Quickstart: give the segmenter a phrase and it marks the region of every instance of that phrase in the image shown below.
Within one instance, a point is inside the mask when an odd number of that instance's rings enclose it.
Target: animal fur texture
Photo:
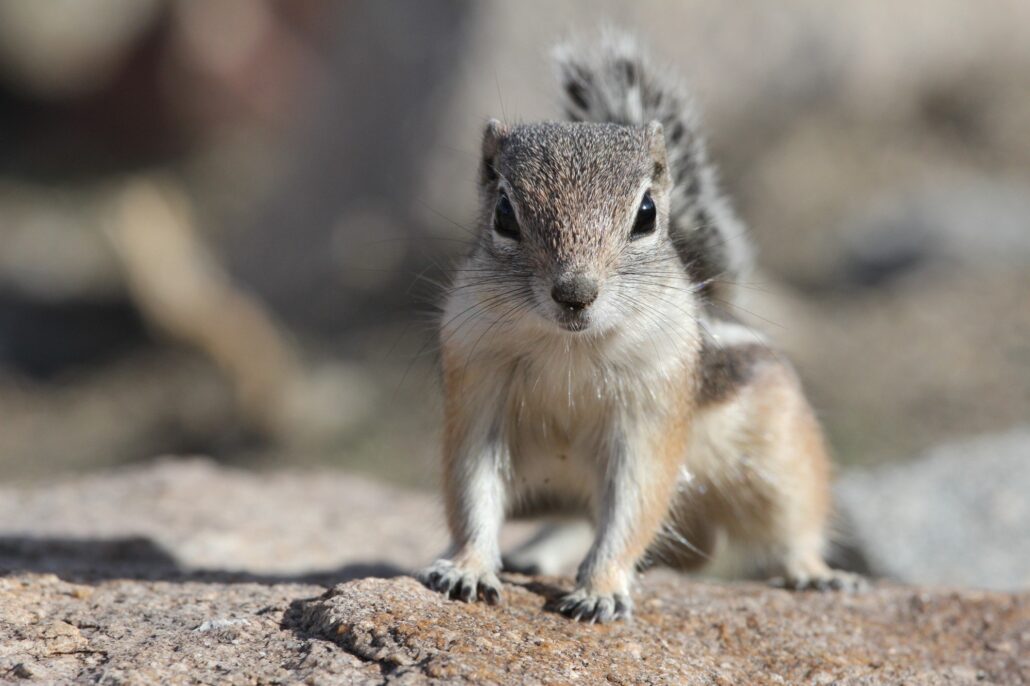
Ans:
[[[608,621],[630,615],[633,576],[639,567],[657,561],[686,569],[699,568],[725,552],[798,588],[851,586],[855,580],[829,569],[822,559],[829,503],[829,463],[820,429],[789,364],[758,334],[723,315],[749,265],[749,253],[740,223],[720,194],[686,93],[647,60],[629,39],[610,35],[585,48],[570,44],[555,51],[569,122],[510,125],[491,120],[483,134],[480,188],[482,210],[477,242],[453,277],[440,328],[445,409],[443,485],[453,550],[420,574],[425,584],[456,599],[496,602],[501,598],[499,530],[508,517],[562,515],[590,520],[594,538],[577,572],[576,589],[555,605],[561,613],[585,621]],[[551,567],[564,530],[558,525],[521,553],[542,552]]]

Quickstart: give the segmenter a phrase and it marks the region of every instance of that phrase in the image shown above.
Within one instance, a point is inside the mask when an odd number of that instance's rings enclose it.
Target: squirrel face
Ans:
[[[661,125],[656,122],[640,127],[593,123],[545,123],[506,127],[493,119],[484,134],[480,184],[483,207],[483,231],[477,252],[482,266],[519,282],[526,309],[546,324],[571,332],[604,332],[639,307],[641,292],[661,290],[682,281],[682,270],[667,230],[670,180]]]

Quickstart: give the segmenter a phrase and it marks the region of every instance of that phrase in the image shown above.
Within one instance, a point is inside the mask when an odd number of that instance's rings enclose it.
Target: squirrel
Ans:
[[[861,578],[829,567],[823,559],[830,513],[830,464],[822,432],[789,363],[758,334],[725,313],[752,261],[742,226],[719,189],[687,92],[651,62],[628,36],[607,35],[586,48],[568,43],[554,50],[569,121],[509,125],[490,119],[484,130],[478,179],[481,208],[478,235],[447,293],[440,333],[444,405],[443,486],[446,515],[453,542],[449,554],[418,574],[424,585],[458,600],[501,601],[499,532],[506,518],[562,515],[589,518],[594,538],[577,571],[575,589],[553,604],[560,613],[582,621],[605,622],[631,616],[631,587],[637,570],[656,560],[680,569],[697,569],[711,560],[721,543],[741,552],[754,568],[777,575],[794,589],[853,589]],[[566,546],[560,526],[547,534]]]

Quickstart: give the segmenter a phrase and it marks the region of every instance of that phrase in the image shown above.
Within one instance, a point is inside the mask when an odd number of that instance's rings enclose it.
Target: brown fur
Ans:
[[[465,520],[458,508],[460,497],[454,490],[458,483],[455,472],[457,468],[456,462],[465,426],[460,406],[460,401],[465,374],[461,372],[459,367],[447,356],[445,351],[443,384],[445,404],[444,411],[443,454],[443,479],[445,512],[449,528],[456,540],[462,540],[468,535],[464,530]]]
[[[628,541],[620,555],[613,560],[609,568],[599,571],[594,579],[590,580],[591,585],[602,592],[611,593],[618,591],[626,573],[632,571],[654,541],[657,533],[668,518],[675,494],[677,476],[685,450],[689,443],[691,420],[694,410],[694,401],[691,393],[675,392],[675,388],[690,388],[689,378],[685,376],[676,383],[670,384],[668,399],[670,403],[665,421],[658,425],[648,440],[650,451],[644,459],[650,460],[649,482],[645,487],[639,505],[640,509]]]
[[[763,349],[751,345],[730,349],[704,359],[722,373],[730,360],[733,372],[726,375],[733,383],[719,383],[720,394],[706,393],[708,402],[698,413],[695,423],[701,436],[691,444],[684,465],[694,476],[689,486],[681,491],[671,509],[671,524],[695,549],[668,538],[659,539],[651,552],[659,560],[687,570],[702,566],[714,553],[721,532],[747,550],[756,569],[804,579],[829,572],[822,560],[823,534],[830,511],[829,460],[820,429],[789,366]],[[708,432],[737,437],[731,452]]]
[[[484,133],[480,177],[482,231],[450,291],[441,328],[445,391],[444,494],[454,550],[421,573],[430,588],[467,601],[500,599],[498,534],[505,518],[549,507],[589,517],[597,527],[592,544],[579,566],[576,589],[558,602],[557,610],[577,619],[603,622],[629,616],[632,572],[648,551],[677,566],[690,567],[715,555],[724,539],[745,551],[752,565],[779,573],[795,586],[845,584],[822,560],[829,504],[828,461],[819,428],[789,365],[743,326],[716,319],[710,307],[724,280],[739,277],[745,252],[725,248],[739,237],[737,222],[719,193],[689,120],[674,111],[683,100],[633,66],[631,79],[622,59],[594,62],[566,61],[566,72],[585,122],[508,125],[490,121]],[[624,46],[614,46],[612,54],[626,57]],[[601,112],[611,121],[591,121]]]

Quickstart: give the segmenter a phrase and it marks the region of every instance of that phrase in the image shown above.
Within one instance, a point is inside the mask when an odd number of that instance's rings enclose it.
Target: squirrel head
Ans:
[[[569,331],[605,331],[637,308],[642,294],[682,285],[683,275],[669,231],[668,213],[671,184],[662,125],[656,121],[639,127],[603,123],[549,123],[508,126],[491,119],[484,131],[480,175],[482,206],[481,235],[474,257],[478,267],[494,281],[505,278],[525,303],[525,310],[547,325]]]

